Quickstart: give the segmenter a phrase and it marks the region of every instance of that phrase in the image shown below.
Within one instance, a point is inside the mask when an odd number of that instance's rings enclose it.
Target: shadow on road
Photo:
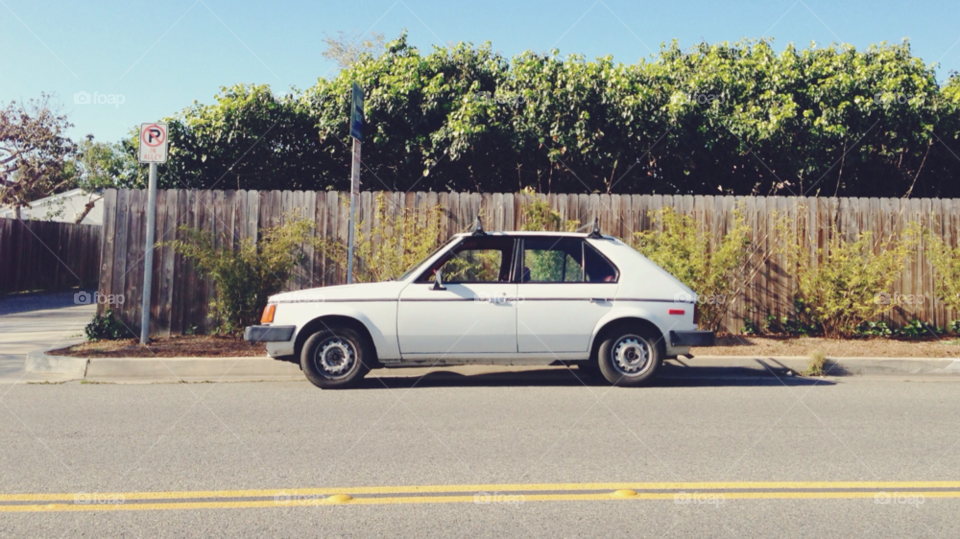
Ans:
[[[610,384],[600,376],[592,376],[577,369],[544,369],[467,375],[449,371],[437,371],[421,376],[404,375],[402,368],[384,375],[366,378],[359,389],[381,389],[451,387],[530,387],[589,386],[606,387]],[[816,378],[807,378],[788,374],[786,368],[780,372],[760,371],[756,369],[736,367],[689,367],[665,364],[659,374],[649,387],[742,387],[836,385],[832,381]]]

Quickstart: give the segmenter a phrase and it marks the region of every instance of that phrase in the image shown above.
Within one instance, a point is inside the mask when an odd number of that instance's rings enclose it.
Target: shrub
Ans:
[[[200,276],[214,280],[216,296],[209,306],[221,321],[216,331],[220,333],[241,336],[244,327],[257,322],[269,296],[280,292],[296,266],[303,258],[302,245],[314,241],[312,234],[313,224],[302,218],[295,218],[282,225],[261,230],[259,240],[255,241],[251,238],[244,239],[235,251],[231,245],[215,246],[213,234],[186,226],[179,227],[185,239],[165,242],[181,255],[194,261]]]
[[[792,336],[802,336],[813,335],[822,333],[822,328],[816,323],[808,323],[799,317],[795,316],[782,316],[778,319],[774,314],[768,314],[763,329],[765,333],[781,334]],[[803,299],[798,297],[794,297],[794,313],[798,313],[803,312],[806,308]]]
[[[923,229],[926,246],[926,256],[933,267],[935,279],[935,292],[939,300],[955,312],[960,313],[960,245],[952,248],[938,235],[927,229]]]
[[[806,376],[823,376],[825,373],[824,369],[826,365],[827,361],[825,353],[819,349],[811,353],[806,370],[802,373]]]
[[[97,314],[94,318],[85,328],[85,335],[89,341],[112,340],[131,338],[135,337],[134,333],[119,320],[110,309],[106,309],[103,314]]]
[[[902,238],[891,236],[874,240],[872,232],[864,231],[856,241],[847,241],[835,228],[831,228],[828,246],[817,250],[815,264],[808,247],[793,227],[781,221],[778,227],[784,240],[781,248],[785,251],[788,266],[787,271],[795,275],[797,286],[795,299],[799,300],[797,313],[801,321],[807,324],[820,327],[827,337],[836,338],[853,337],[864,322],[878,317],[890,311],[895,305],[883,299],[900,275],[905,261],[916,245],[916,227],[911,225]]]
[[[741,329],[741,334],[752,335],[760,335],[762,332],[759,326],[748,317],[743,317],[743,325]]]
[[[443,209],[438,206],[428,210],[424,216],[411,209],[398,207],[388,210],[383,193],[377,195],[376,212],[370,224],[369,233],[364,232],[365,222],[355,222],[355,230],[353,278],[355,282],[374,282],[396,279],[415,264],[425,259],[440,246],[440,222],[444,216]],[[327,256],[343,269],[347,268],[348,246],[339,240],[321,239],[317,245],[326,250]]]
[[[711,245],[711,235],[708,229],[690,216],[681,214],[669,207],[649,214],[662,226],[635,234],[634,247],[645,256],[672,274],[698,294],[701,326],[717,330],[734,294],[743,280],[742,275],[738,278],[738,271],[742,269],[749,255],[750,241],[748,237],[749,228],[746,224],[741,208],[735,209],[733,225],[716,245]]]
[[[908,339],[918,339],[930,337],[937,337],[945,332],[945,328],[938,327],[934,325],[923,322],[917,319],[913,319],[897,331],[895,335]]]
[[[861,323],[856,332],[857,336],[872,337],[889,337],[893,336],[895,332],[889,326],[885,321],[869,321]]]
[[[524,207],[524,220],[520,230],[527,231],[560,231],[571,232],[576,230],[580,225],[580,220],[568,220],[564,221],[560,212],[552,209],[547,201],[537,197],[537,193],[530,187],[523,189],[522,194],[533,196],[533,201]]]

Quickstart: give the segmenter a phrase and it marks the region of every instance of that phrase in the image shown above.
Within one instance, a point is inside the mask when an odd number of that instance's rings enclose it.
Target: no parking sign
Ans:
[[[166,123],[141,123],[139,142],[139,161],[142,163],[165,163],[167,159],[168,140],[167,142],[168,126]]]

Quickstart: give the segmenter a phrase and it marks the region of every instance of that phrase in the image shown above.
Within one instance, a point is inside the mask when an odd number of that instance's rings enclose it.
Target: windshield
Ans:
[[[453,238],[436,249],[426,257],[419,261],[408,269],[404,274],[394,280],[402,281],[406,279],[410,276],[427,261],[456,241],[458,241],[458,238]]]

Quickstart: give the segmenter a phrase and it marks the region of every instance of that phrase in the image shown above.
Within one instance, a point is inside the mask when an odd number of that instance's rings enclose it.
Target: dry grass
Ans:
[[[109,340],[94,342],[89,342],[50,352],[53,355],[61,355],[79,357],[258,357],[267,356],[264,343],[251,343],[227,337],[207,336],[178,336],[155,339],[146,346],[141,346],[138,339]]]
[[[744,336],[726,336],[717,338],[717,346],[692,348],[692,353],[696,356],[754,356],[771,357],[796,356],[810,356],[820,350],[828,357],[917,357],[956,358],[960,357],[960,339],[952,338],[910,341],[882,338],[874,338],[839,340],[816,337],[797,337],[787,338]]]

